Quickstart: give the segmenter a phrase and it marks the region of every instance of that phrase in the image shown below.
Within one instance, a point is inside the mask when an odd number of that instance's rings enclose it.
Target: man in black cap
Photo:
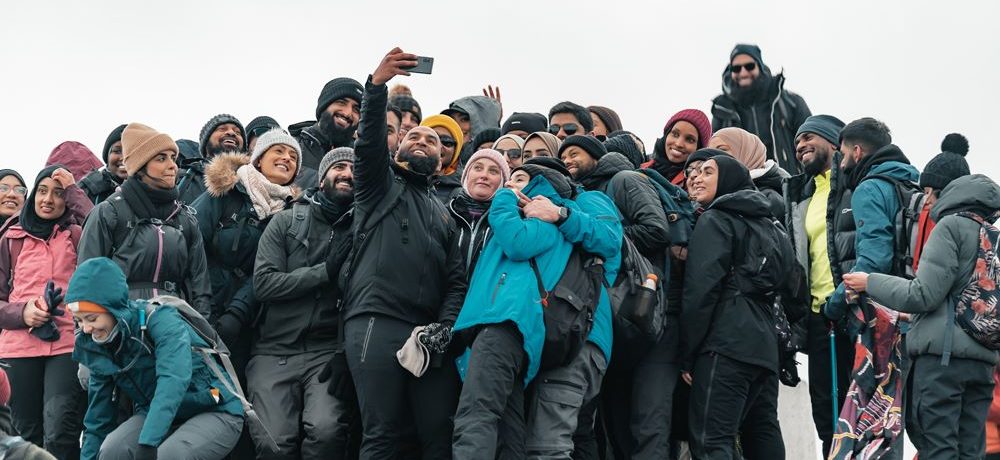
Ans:
[[[521,112],[515,112],[505,121],[501,129],[501,135],[513,134],[525,139],[532,133],[540,131],[546,131],[548,127],[548,122],[545,116],[539,113]]]
[[[180,165],[183,169],[179,174],[177,182],[178,200],[187,204],[192,204],[206,189],[204,182],[204,166],[216,155],[223,152],[244,152],[246,134],[243,125],[235,116],[228,114],[218,114],[210,119],[201,129],[199,137],[199,142],[201,158],[190,159],[182,161]]]
[[[831,353],[829,336],[832,324],[822,315],[821,309],[836,288],[828,255],[827,223],[826,218],[831,187],[831,171],[834,154],[839,145],[840,133],[845,123],[832,115],[814,115],[806,119],[796,132],[796,158],[804,172],[788,179],[785,198],[788,220],[786,226],[793,243],[797,260],[806,275],[812,301],[810,313],[804,319],[807,332],[806,352],[809,356],[808,377],[813,420],[823,448],[824,456],[828,454],[833,434]],[[838,385],[838,407],[842,406],[846,395],[854,356],[853,343],[846,335],[835,333]]]
[[[315,114],[317,122],[299,131],[290,126],[290,132],[301,145],[301,169],[295,183],[304,189],[314,186],[318,179],[317,168],[324,155],[334,148],[352,146],[360,118],[360,106],[364,88],[355,79],[340,77],[329,81],[323,88],[318,98]]]
[[[95,205],[107,199],[128,176],[124,166],[121,141],[121,135],[127,125],[122,124],[114,129],[107,138],[102,151],[102,158],[106,164],[105,168],[93,171],[80,181],[79,185]]]
[[[258,116],[246,125],[246,139],[247,151],[252,151],[256,143],[257,138],[264,133],[275,128],[281,128],[281,125],[274,119],[268,116]]]
[[[800,126],[811,113],[802,97],[784,89],[784,76],[780,73],[774,77],[762,60],[760,47],[750,44],[736,44],[730,55],[730,61],[723,72],[723,93],[713,100],[712,117],[713,132],[726,127],[738,127],[757,135],[767,148],[767,157],[777,162],[779,166],[793,175],[802,172],[795,158],[795,134]]]

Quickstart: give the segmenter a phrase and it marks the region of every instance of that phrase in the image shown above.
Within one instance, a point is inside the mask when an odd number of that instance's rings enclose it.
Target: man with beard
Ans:
[[[102,151],[102,157],[106,165],[103,169],[93,171],[79,182],[79,187],[84,190],[91,202],[96,205],[109,197],[128,176],[124,166],[121,139],[122,133],[127,125],[122,124],[114,129],[107,138]]]
[[[811,313],[804,319],[807,332],[806,352],[810,357],[808,365],[810,397],[814,424],[823,446],[824,458],[828,455],[833,433],[831,356],[829,335],[833,326],[822,314],[821,309],[833,292],[835,284],[828,255],[827,224],[826,218],[829,204],[831,167],[844,123],[832,115],[814,115],[806,119],[796,134],[796,157],[805,173],[787,179],[785,188],[786,226],[793,242],[797,260],[807,277],[812,300]],[[853,344],[845,334],[835,334],[837,362],[838,390],[838,407],[842,407],[847,390],[854,353]]]
[[[348,387],[342,385],[350,382],[339,334],[339,292],[336,281],[344,246],[351,239],[349,210],[353,202],[353,148],[341,147],[326,154],[319,165],[322,181],[290,208],[276,214],[261,236],[254,269],[254,290],[266,313],[261,315],[247,373],[250,395],[263,422],[276,441],[283,457],[345,459],[350,421],[356,410]],[[252,431],[260,453],[266,453],[264,434]],[[328,385],[312,377],[325,373],[341,385]]]
[[[758,136],[766,146],[768,158],[777,162],[781,168],[794,175],[800,173],[799,165],[795,158],[794,142],[798,128],[811,113],[802,97],[784,89],[784,74],[772,75],[770,69],[763,63],[760,47],[749,44],[737,44],[731,52],[730,61],[723,73],[723,93],[713,100],[712,115],[712,132],[727,127],[740,127]]]
[[[456,355],[449,347],[451,330],[467,289],[463,258],[459,250],[457,230],[446,209],[431,193],[431,178],[440,165],[441,143],[434,129],[420,126],[409,129],[393,160],[389,157],[386,132],[387,82],[396,75],[409,75],[405,68],[417,64],[416,56],[395,48],[387,54],[367,81],[356,146],[353,253],[339,279],[344,291],[343,302],[346,357],[357,392],[363,428],[362,459],[396,458],[398,446],[408,427],[416,427],[423,458],[451,459],[452,416],[456,409],[460,383],[454,361]],[[405,369],[395,355],[409,338],[421,334],[420,342],[430,353],[415,361],[419,364]],[[408,349],[419,348],[413,339]],[[422,373],[420,363],[430,363]]]
[[[326,153],[335,148],[351,146],[359,123],[361,98],[363,93],[363,87],[355,79],[340,77],[326,83],[320,93],[315,113],[317,121],[311,126],[306,127],[297,133],[293,128],[291,133],[297,140],[302,148],[301,157],[301,170],[295,183],[304,189],[314,186],[319,180],[317,169],[320,162]]]
[[[179,166],[185,168],[178,177],[177,185],[179,201],[191,205],[206,189],[204,182],[204,165],[218,154],[224,152],[243,152],[245,148],[245,139],[246,135],[243,125],[235,116],[227,114],[218,114],[210,119],[201,129],[199,137],[199,142],[201,158],[185,160]]]
[[[387,110],[386,116],[387,118],[387,143],[390,155],[395,155],[398,148],[400,138],[403,134],[401,131],[401,125],[403,116],[403,112],[398,107],[390,105]]]

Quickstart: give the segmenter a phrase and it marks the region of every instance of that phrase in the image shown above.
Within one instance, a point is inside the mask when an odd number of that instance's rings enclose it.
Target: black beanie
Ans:
[[[486,128],[477,134],[473,139],[471,145],[473,149],[478,149],[481,144],[488,142],[492,144],[494,142],[501,136],[501,130],[498,128]]]
[[[419,103],[411,95],[403,94],[399,94],[389,98],[389,104],[398,108],[402,112],[408,112],[415,116],[417,124],[422,121],[422,112]]]
[[[502,126],[501,131],[502,135],[508,134],[510,131],[519,130],[524,131],[530,134],[539,131],[547,131],[548,126],[548,122],[545,116],[539,113],[521,112],[515,112],[509,116]]]
[[[357,81],[353,79],[344,77],[340,77],[332,80],[325,84],[318,98],[317,106],[315,115],[318,121],[321,115],[332,102],[342,98],[349,98],[353,99],[360,105],[363,97],[364,87]]]
[[[268,116],[258,116],[249,122],[246,126],[247,137],[254,136],[258,136],[274,128],[281,128],[281,125],[274,119]],[[249,144],[249,138],[244,140]]]
[[[572,199],[575,195],[575,189],[569,172],[566,168],[564,163],[560,159],[552,157],[532,157],[524,162],[521,166],[512,170],[511,173],[520,170],[524,170],[533,178],[538,175],[542,175],[562,198]]]
[[[584,150],[589,155],[596,160],[601,160],[599,159],[608,153],[608,152],[604,145],[597,139],[593,137],[584,135],[571,135],[564,140],[560,146],[558,154],[561,158],[561,153],[571,146],[576,146]]]
[[[246,132],[243,125],[235,116],[228,114],[218,114],[210,119],[202,128],[199,137],[200,153],[202,157],[207,159],[207,148],[209,139],[212,133],[218,126],[229,123],[235,124],[238,128],[244,141],[244,147],[246,144]]]
[[[929,161],[920,175],[919,183],[920,187],[928,187],[938,190],[942,190],[950,183],[959,177],[970,174],[970,169],[965,156],[968,152],[969,146],[967,139],[959,133],[947,134],[941,146],[942,152]]]
[[[762,58],[762,53],[758,45],[750,44],[737,44],[730,53],[730,63],[737,55],[744,54],[751,56],[760,67],[765,67]]]
[[[114,129],[108,136],[104,145],[102,152],[102,159],[107,166],[109,154],[111,148],[114,143],[121,141],[122,134],[127,125],[128,124],[122,124]]]
[[[733,157],[727,154],[717,155],[709,158],[715,161],[718,166],[718,179],[715,199],[742,190],[751,190],[755,188],[748,169],[741,163]]]
[[[691,154],[686,161],[684,167],[686,171],[690,164],[695,161],[706,161],[716,156],[729,155],[727,152],[712,148],[702,148]]]
[[[645,156],[640,150],[638,146],[631,136],[627,134],[621,134],[621,135],[610,137],[603,143],[608,152],[615,152],[620,153],[626,157],[635,168],[639,168],[645,160]]]

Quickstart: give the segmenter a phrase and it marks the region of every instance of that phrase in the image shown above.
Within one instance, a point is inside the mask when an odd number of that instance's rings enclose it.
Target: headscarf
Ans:
[[[543,131],[540,131],[529,134],[524,140],[525,146],[531,139],[537,138],[543,141],[553,156],[558,155],[558,152],[561,145],[561,140],[556,136],[550,133]]]
[[[38,175],[35,180],[33,188],[26,198],[21,210],[19,224],[26,232],[34,236],[43,240],[47,240],[51,235],[55,227],[63,222],[68,217],[68,213],[64,211],[62,215],[54,219],[43,219],[37,215],[34,204],[38,187],[43,179],[51,177],[52,173],[64,166],[56,164],[44,168]]]
[[[749,170],[761,169],[765,166],[766,158],[766,148],[759,137],[743,129],[735,127],[729,127],[721,129],[715,133],[713,137],[718,137],[731,147],[729,154],[735,158]]]
[[[717,187],[714,201],[723,196],[742,190],[753,190],[755,187],[750,176],[749,171],[744,165],[731,156],[727,155],[716,155],[710,159],[714,160],[718,166],[718,176]]]

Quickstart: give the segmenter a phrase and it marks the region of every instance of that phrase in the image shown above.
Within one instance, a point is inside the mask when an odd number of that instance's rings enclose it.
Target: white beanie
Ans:
[[[300,146],[296,139],[280,128],[276,128],[266,132],[258,137],[255,145],[250,157],[250,164],[258,168],[257,162],[268,149],[274,145],[283,144],[292,147],[298,155],[295,174],[293,177],[297,177],[301,169],[302,160],[302,154]]]

